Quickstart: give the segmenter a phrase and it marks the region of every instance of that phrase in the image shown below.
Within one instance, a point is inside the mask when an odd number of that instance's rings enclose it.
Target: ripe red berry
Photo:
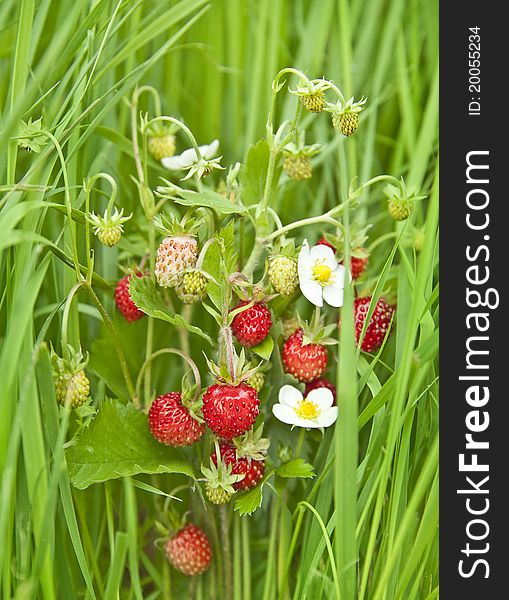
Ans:
[[[212,553],[207,535],[202,529],[193,524],[188,524],[168,540],[165,548],[167,557],[170,564],[179,571],[185,575],[193,576],[204,572],[209,566],[212,557]]]
[[[309,382],[321,376],[327,367],[328,353],[327,349],[320,344],[314,343],[303,345],[303,329],[299,329],[287,339],[283,346],[282,358],[286,371],[302,382]]]
[[[259,413],[259,400],[255,389],[241,382],[238,386],[216,384],[209,387],[203,397],[203,418],[210,429],[220,437],[228,440],[244,433],[252,427]]]
[[[365,270],[369,260],[367,256],[362,258],[351,256],[350,259],[350,266],[352,277],[354,280],[361,276]]]
[[[322,388],[327,388],[333,393],[334,403],[336,403],[336,386],[331,382],[327,379],[323,378],[318,378],[310,382],[306,383],[304,395],[307,396],[312,390]]]
[[[255,487],[263,478],[265,470],[265,465],[264,461],[250,459],[246,457],[237,457],[237,452],[235,447],[231,444],[227,442],[220,443],[220,452],[222,460],[227,466],[232,464],[232,475],[244,475],[244,478],[238,482],[233,484],[233,489],[243,491]],[[213,462],[217,467],[217,457],[215,451],[211,457]]]
[[[271,315],[265,304],[256,301],[252,306],[237,314],[232,321],[231,328],[234,335],[242,346],[249,347],[255,346],[263,341],[269,333],[270,328],[272,324]],[[249,301],[242,301],[234,308],[236,309],[249,304]]]
[[[205,430],[204,425],[200,423],[191,415],[189,411],[182,403],[181,395],[178,391],[159,396],[154,400],[150,408],[148,417],[149,421],[149,427],[152,434],[159,442],[173,447],[186,446],[190,445],[199,440],[202,436]]]
[[[331,243],[327,241],[325,237],[322,237],[317,243],[316,245],[324,245],[332,249],[334,253],[336,253],[336,249]]]
[[[386,336],[395,308],[391,306],[381,297],[377,302],[370,321],[361,344],[361,349],[366,352],[374,352],[380,348]],[[371,296],[356,298],[354,302],[354,312],[356,339],[358,343],[363,327],[366,318],[371,300]]]
[[[115,300],[117,307],[121,313],[128,322],[136,321],[146,314],[136,306],[131,298],[129,290],[129,286],[132,275],[127,275],[119,281],[115,289]],[[136,277],[142,277],[142,273],[136,273]]]

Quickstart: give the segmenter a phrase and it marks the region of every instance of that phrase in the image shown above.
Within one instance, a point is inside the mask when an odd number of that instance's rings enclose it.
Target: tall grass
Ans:
[[[280,68],[292,64],[314,77],[334,78],[348,94],[370,98],[357,135],[346,142],[332,134],[321,119],[310,125],[314,139],[328,144],[310,183],[287,185],[274,201],[283,222],[318,214],[339,202],[356,176],[361,183],[382,172],[404,177],[408,184],[421,186],[428,194],[407,224],[394,226],[378,188],[369,189],[356,212],[345,216],[345,222],[372,223],[370,276],[377,298],[391,284],[397,293],[397,319],[393,335],[375,359],[359,354],[353,342],[351,317],[344,310],[338,371],[340,418],[334,431],[327,431],[316,455],[307,455],[318,476],[281,490],[266,487],[263,507],[251,517],[232,517],[233,595],[241,599],[338,598],[345,600],[425,600],[438,597],[437,390],[438,312],[437,262],[438,174],[436,169],[438,116],[437,3],[424,0],[256,0],[171,0],[4,0],[0,5],[0,195],[0,467],[1,471],[0,538],[0,598],[57,598],[222,598],[221,549],[218,529],[214,547],[218,567],[188,589],[188,582],[170,570],[156,540],[154,520],[165,498],[149,492],[145,484],[169,492],[184,482],[184,477],[165,475],[108,482],[80,492],[70,486],[63,450],[66,437],[77,425],[58,416],[51,377],[48,344],[60,347],[62,312],[68,310],[68,341],[75,346],[103,348],[105,365],[111,360],[98,310],[81,293],[64,305],[77,277],[67,263],[84,254],[83,229],[67,216],[84,205],[83,180],[102,170],[116,178],[125,212],[139,211],[126,99],[137,85],[151,84],[161,93],[163,113],[182,117],[204,144],[219,137],[225,164],[242,161],[249,146],[264,135],[272,80]],[[129,249],[121,245],[118,251],[95,247],[96,292],[112,313],[111,290],[103,280],[113,281]],[[42,116],[46,143],[38,155],[18,148],[16,137],[21,120]],[[145,322],[129,328],[116,320],[131,373],[140,368],[139,339],[146,335]],[[162,389],[178,381],[181,376],[156,363],[152,377]],[[96,406],[110,393],[96,376],[92,381]],[[164,171],[153,162],[149,174],[152,188]],[[163,346],[169,330],[153,332],[155,348]],[[91,371],[103,377],[106,366],[92,362]],[[290,97],[279,107],[281,119],[290,111]],[[140,110],[154,110],[147,95],[141,101]],[[296,432],[288,432],[287,444],[296,445]],[[104,207],[97,193],[95,211]],[[419,249],[411,242],[418,229]]]

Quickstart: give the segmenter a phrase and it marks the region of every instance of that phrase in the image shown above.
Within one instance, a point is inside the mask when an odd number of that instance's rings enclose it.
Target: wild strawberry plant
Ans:
[[[0,201],[1,249],[9,248],[0,270],[5,292],[0,303],[6,334],[0,334],[5,414],[0,427],[10,435],[0,455],[4,504],[0,509],[2,584],[0,595],[14,596],[16,589],[44,597],[208,598],[434,597],[434,527],[419,526],[433,521],[435,351],[434,212],[423,222],[433,181],[433,140],[423,125],[433,123],[433,103],[425,110],[420,138],[409,124],[408,73],[398,45],[398,95],[406,110],[397,144],[386,136],[387,123],[374,119],[393,91],[383,88],[382,66],[358,88],[371,97],[350,98],[318,69],[283,68],[271,82],[254,76],[247,111],[244,147],[213,119],[214,92],[194,97],[183,78],[172,91],[149,72],[179,37],[165,37],[161,51],[137,64],[149,39],[184,19],[183,31],[201,17],[200,0],[158,6],[143,21],[122,2],[103,23],[105,2],[97,2],[74,36],[55,36],[55,45],[75,71],[64,77],[63,58],[55,61],[55,76],[27,76],[27,90],[15,75],[3,135],[8,146]],[[268,102],[265,135],[260,140],[253,114],[261,97]],[[38,53],[17,43],[16,70]],[[341,78],[351,90],[349,53],[341,52]],[[31,1],[23,1],[20,31],[29,30]],[[377,66],[390,54],[390,25]],[[84,41],[83,64],[73,57],[81,35]],[[137,33],[119,43],[125,22]],[[227,102],[233,124],[238,105]],[[313,40],[314,18],[305,29]],[[19,394],[19,406],[5,402]],[[388,152],[373,153],[375,143]],[[111,107],[119,112],[112,126]]]
[[[302,180],[312,177],[313,161],[331,139],[305,146],[307,115],[329,121],[329,136],[352,136],[361,123],[366,100],[345,99],[338,85],[326,79],[311,79],[295,68],[285,68],[274,77],[266,137],[251,147],[244,162],[227,167],[218,155],[218,142],[199,147],[194,133],[177,117],[139,112],[140,96],[150,93],[160,102],[155,88],[137,87],[129,101],[132,151],[140,208],[125,216],[112,175],[101,171],[84,182],[85,210],[73,212],[76,282],[66,300],[67,307],[85,291],[110,331],[101,346],[90,349],[98,386],[105,386],[106,398],[94,416],[86,399],[90,390],[82,348],[73,348],[66,337],[68,311],[64,311],[61,357],[53,350],[55,396],[66,409],[75,409],[81,420],[65,450],[72,484],[81,489],[111,479],[139,474],[180,473],[189,478],[168,493],[185,496],[182,506],[166,502],[158,515],[159,528],[169,539],[165,547],[170,563],[188,576],[203,572],[213,560],[205,533],[197,530],[194,520],[207,521],[219,509],[221,524],[224,598],[231,597],[230,519],[233,510],[245,519],[262,507],[266,486],[284,493],[292,478],[314,477],[313,449],[324,443],[324,431],[341,417],[341,395],[336,393],[339,314],[347,288],[364,295],[355,300],[356,343],[366,352],[378,352],[394,325],[394,303],[365,294],[384,278],[373,272],[373,282],[362,278],[369,266],[366,229],[356,236],[344,227],[343,215],[353,214],[372,185],[389,184],[391,196],[413,204],[416,194],[409,195],[403,180],[382,174],[365,182],[352,181],[347,196],[325,213],[283,224],[275,208],[278,192],[288,178]],[[137,333],[145,357],[137,371],[130,368],[115,320],[96,295],[94,277],[107,277],[94,269],[93,236],[108,249],[122,242],[122,276],[114,290],[116,309],[129,325],[145,318],[148,326]],[[156,361],[182,375],[181,385],[156,390],[151,377]],[[96,185],[101,178],[111,186],[106,210],[101,217],[92,210]],[[278,124],[273,121],[277,102],[287,93],[295,96],[293,117]],[[158,160],[169,172],[162,182],[152,181],[149,172],[150,160]],[[101,364],[103,360],[119,365],[123,381],[111,382],[111,365]],[[163,329],[166,345],[155,347],[155,331]],[[114,354],[104,360],[100,350],[110,343]],[[85,255],[79,253],[77,240],[85,236]],[[296,321],[292,332],[285,325],[289,315]],[[175,155],[181,143],[190,147]],[[113,426],[120,435],[107,436]],[[123,225],[135,220],[128,233]],[[292,429],[300,428],[297,441]]]

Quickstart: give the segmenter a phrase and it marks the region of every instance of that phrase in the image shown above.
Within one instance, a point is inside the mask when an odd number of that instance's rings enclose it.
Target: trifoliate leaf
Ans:
[[[130,403],[125,405],[117,401],[108,401],[103,404],[91,424],[72,440],[73,444],[66,451],[69,476],[73,485],[79,489],[84,489],[91,485],[112,479],[144,473],[150,474],[161,473],[178,473],[193,477],[193,469],[181,459],[178,451],[157,442],[152,436],[148,427],[147,415],[137,409]]]
[[[42,117],[33,122],[31,117],[27,122],[22,120],[17,135],[17,141],[18,147],[32,152],[39,153],[44,145],[47,143],[47,139],[45,135],[41,133],[42,129]]]
[[[281,477],[288,478],[298,477],[301,478],[311,478],[315,476],[315,474],[312,466],[303,459],[301,458],[297,458],[281,465],[276,471],[277,475]]]

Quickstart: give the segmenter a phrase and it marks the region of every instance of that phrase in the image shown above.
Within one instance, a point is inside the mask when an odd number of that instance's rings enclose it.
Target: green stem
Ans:
[[[147,123],[146,128],[147,129],[155,123],[160,121],[169,122],[175,125],[180,129],[185,132],[191,143],[195,151],[198,161],[204,159],[201,153],[197,142],[194,135],[190,129],[183,123],[177,119],[173,117],[165,116],[160,116],[151,120]]]
[[[227,505],[220,506],[221,533],[221,537],[223,548],[224,585],[224,600],[233,600],[233,586],[232,588],[233,578],[232,563],[231,548],[229,530],[229,522]]]
[[[269,242],[278,237],[292,230],[314,224],[319,223],[326,223],[339,227],[342,225],[338,221],[330,216],[331,211],[322,215],[317,216],[304,219],[291,223],[285,226],[280,228],[269,235],[262,241]]]
[[[62,321],[62,331],[61,340],[62,350],[62,354],[64,358],[68,358],[69,353],[68,346],[68,325],[70,309],[75,295],[83,285],[86,285],[86,282],[82,280],[76,283],[71,289],[67,297],[63,312]]]
[[[154,359],[165,354],[175,354],[184,359],[191,368],[195,381],[197,390],[196,391],[196,400],[201,392],[201,377],[197,366],[188,354],[178,349],[172,348],[163,348],[151,354],[144,362],[139,372],[136,383],[135,396],[139,400],[141,392],[141,384],[148,368]],[[145,400],[147,400],[146,396]]]
[[[257,211],[257,219],[267,209],[270,199],[274,174],[275,166],[278,150],[275,148],[271,148],[269,154],[269,158],[267,172],[265,182],[264,193],[261,202]]]
[[[117,184],[114,178],[110,174],[100,172],[92,176],[86,181],[85,186],[85,190],[89,197],[89,199],[94,184],[96,180],[101,179],[107,180],[111,187],[111,193],[107,208],[107,213],[111,214],[116,198],[118,189]],[[88,210],[86,216],[88,218]]]
[[[156,116],[160,116],[162,111],[161,110],[161,102],[159,94],[157,90],[152,86],[148,85],[144,85],[136,89],[133,95],[133,99],[135,96],[136,102],[138,105],[139,98],[143,92],[148,92],[152,94],[154,100],[155,108],[155,112]]]
[[[295,454],[299,458],[302,447],[304,439],[305,433],[305,428],[301,428],[299,434],[297,445],[295,453]]]
[[[265,571],[265,578],[263,596],[263,600],[268,600],[271,596],[271,592],[274,588],[273,582],[275,559],[276,542],[278,531],[278,522],[279,504],[278,500],[275,496],[273,500],[273,505],[271,513],[271,530],[267,560],[267,567]]]
[[[251,572],[250,549],[250,543],[249,520],[246,518],[241,519],[242,533],[242,545],[243,567],[243,600],[251,600]]]
[[[287,556],[284,573],[286,575],[288,575],[298,541],[301,528],[305,512],[304,508],[298,505],[297,509],[298,513],[297,521],[294,530]],[[289,578],[290,577],[286,576],[282,578],[282,582],[281,587],[279,591],[279,597],[284,598],[287,588]]]

